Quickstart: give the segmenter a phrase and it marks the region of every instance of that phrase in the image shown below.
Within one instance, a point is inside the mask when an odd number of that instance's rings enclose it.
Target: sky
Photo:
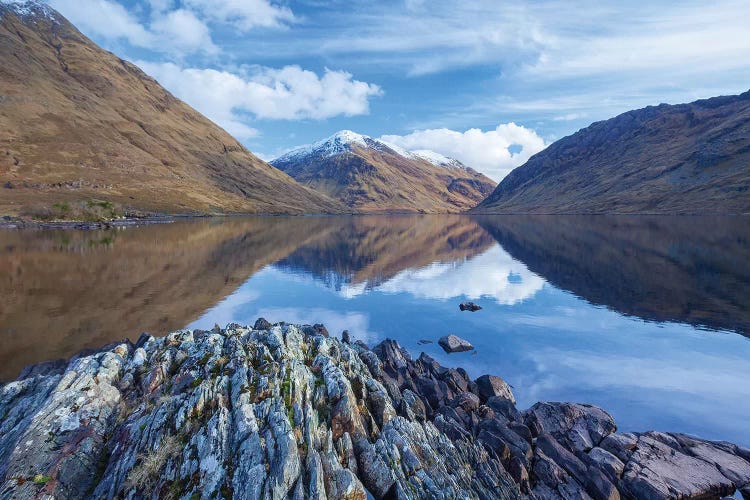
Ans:
[[[270,160],[297,146],[312,143],[343,129],[384,139],[408,149],[430,149],[455,158],[497,180],[550,143],[592,123],[640,107],[745,92],[750,86],[750,1],[606,1],[390,0],[46,0],[99,45],[137,64],[173,93],[225,128],[262,159]]]

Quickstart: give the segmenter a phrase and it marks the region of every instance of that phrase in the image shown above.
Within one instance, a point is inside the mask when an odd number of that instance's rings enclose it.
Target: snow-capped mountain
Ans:
[[[466,166],[459,161],[430,150],[421,150],[409,151],[394,144],[367,136],[348,130],[342,130],[327,138],[312,144],[298,147],[275,159],[271,163],[279,162],[283,163],[294,161],[298,158],[313,156],[329,157],[352,151],[356,147],[370,148],[376,151],[383,152],[389,150],[405,158],[426,160],[433,165],[449,168],[456,168],[467,170]]]
[[[31,17],[40,17],[52,22],[58,22],[58,15],[55,10],[43,2],[36,0],[0,0],[0,15],[3,15],[5,11],[12,11],[17,17],[25,19]]]
[[[286,172],[300,182],[342,201],[351,208],[366,211],[457,212],[471,208],[481,201],[494,188],[495,182],[456,160],[428,150],[409,151],[390,143],[347,130],[343,130],[323,140],[295,149],[270,162],[276,167]]]

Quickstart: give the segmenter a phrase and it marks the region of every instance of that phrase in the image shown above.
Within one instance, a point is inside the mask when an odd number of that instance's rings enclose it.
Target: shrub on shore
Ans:
[[[110,201],[93,199],[84,201],[70,202],[58,202],[51,205],[40,203],[27,206],[22,210],[22,216],[41,221],[67,220],[84,221],[102,221],[111,220],[122,216],[123,212],[122,207]]]

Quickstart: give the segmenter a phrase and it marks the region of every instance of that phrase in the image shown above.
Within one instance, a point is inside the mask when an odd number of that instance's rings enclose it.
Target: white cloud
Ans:
[[[552,119],[554,121],[571,121],[583,119],[587,116],[585,113],[566,113],[566,114],[554,116]]]
[[[50,0],[50,5],[61,13],[80,29],[86,33],[106,38],[111,40],[124,39],[133,46],[147,48],[153,46],[156,40],[153,34],[142,25],[136,17],[132,15],[121,5],[115,1],[105,0]]]
[[[256,135],[256,131],[245,124],[247,113],[257,118],[278,119],[324,119],[340,115],[351,116],[369,113],[369,98],[383,94],[379,86],[352,79],[352,75],[343,71],[326,70],[322,76],[298,66],[287,66],[280,69],[255,67],[244,75],[211,69],[183,68],[173,63],[138,62],[137,64],[171,91],[239,138],[247,138]]]
[[[544,287],[544,280],[527,269],[525,265],[515,260],[497,244],[484,253],[466,261],[447,263],[437,262],[422,268],[403,270],[383,283],[373,287],[377,292],[392,293],[409,293],[415,297],[444,300],[465,296],[470,299],[490,299],[499,304],[512,305],[532,297]],[[367,282],[344,286],[339,294],[346,298],[354,298],[367,292]]]
[[[191,11],[183,9],[169,10],[172,4],[163,0],[151,0],[152,15],[150,24],[146,25],[117,2],[110,0],[51,0],[50,4],[59,11],[83,32],[109,40],[125,40],[132,46],[179,56],[195,53],[216,54],[219,50],[212,40],[209,27]]]
[[[204,52],[210,54],[218,53],[219,49],[212,41],[209,28],[190,11],[182,9],[177,9],[155,19],[151,26],[151,28],[160,40],[169,40],[173,47],[186,52]]]
[[[152,12],[157,12],[157,13],[166,11],[171,10],[174,4],[174,0],[147,0]]]
[[[512,123],[498,125],[494,130],[484,131],[474,128],[461,132],[443,128],[439,129],[418,130],[407,135],[384,135],[381,139],[410,150],[428,149],[456,159],[498,181],[507,175],[511,170],[527,161],[529,157],[543,149],[547,144],[534,130]],[[520,151],[514,151],[513,146],[520,147]]]
[[[186,0],[185,4],[213,21],[227,23],[244,32],[256,27],[278,27],[296,20],[290,8],[275,5],[267,0]]]

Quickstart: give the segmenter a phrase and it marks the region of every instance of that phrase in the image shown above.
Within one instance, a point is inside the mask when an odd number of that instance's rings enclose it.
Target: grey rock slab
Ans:
[[[525,412],[525,422],[535,437],[543,433],[550,433],[567,448],[577,452],[581,451],[585,452],[600,444],[605,437],[616,431],[616,426],[611,416],[606,411],[591,405],[573,403],[541,402],[534,405]]]
[[[733,482],[722,474],[714,465],[697,458],[686,455],[659,441],[646,435],[638,437],[637,445],[627,463],[619,487],[628,495],[640,498],[664,499],[669,498],[690,498],[702,496],[712,496],[717,497],[731,494],[736,490]]]
[[[438,342],[441,347],[448,353],[464,352],[469,351],[474,349],[474,346],[469,342],[455,335],[451,334],[446,336],[441,337]]]

